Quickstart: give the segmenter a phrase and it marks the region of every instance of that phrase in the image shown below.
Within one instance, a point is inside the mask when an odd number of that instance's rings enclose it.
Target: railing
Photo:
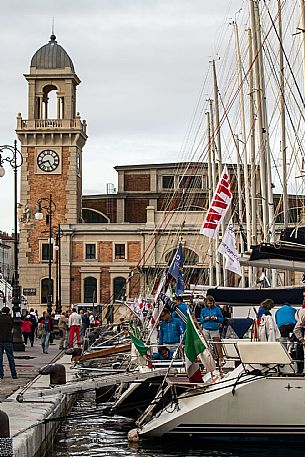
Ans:
[[[20,117],[17,117],[17,130],[33,130],[56,129],[75,129],[82,130],[82,132],[86,134],[86,121],[82,121],[78,116],[76,119],[45,119],[29,120],[25,120]]]

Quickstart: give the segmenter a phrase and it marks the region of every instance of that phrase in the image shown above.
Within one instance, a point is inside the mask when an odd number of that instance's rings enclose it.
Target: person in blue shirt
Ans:
[[[177,296],[175,300],[176,304],[176,309],[179,309],[184,315],[187,319],[188,308],[188,305],[184,303],[182,297],[178,296]],[[172,314],[172,317],[180,320],[181,326],[183,329],[183,333],[185,333],[186,328],[186,324],[177,313],[175,310]]]
[[[211,296],[207,296],[205,305],[202,309],[200,315],[200,322],[202,326],[203,336],[209,341],[214,341],[216,348],[220,366],[223,362],[223,357],[222,350],[220,342],[220,333],[219,329],[224,320],[221,309],[217,306],[216,306],[214,298]]]
[[[184,330],[180,319],[174,318],[171,315],[170,310],[164,309],[161,314],[161,320],[160,327],[158,344],[160,346],[168,344],[176,344],[180,343],[180,341],[184,333]]]
[[[165,346],[162,346],[158,348],[158,353],[153,354],[152,358],[154,359],[152,360],[171,360],[173,356],[173,351],[170,350],[170,349]]]
[[[294,327],[296,323],[295,315],[296,313],[296,309],[292,307],[289,303],[285,303],[276,311],[275,316],[275,320],[281,334],[281,337],[283,337],[287,338],[291,332],[293,332]]]

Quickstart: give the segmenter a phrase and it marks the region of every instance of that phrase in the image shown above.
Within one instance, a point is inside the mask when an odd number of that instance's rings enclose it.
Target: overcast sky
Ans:
[[[1,99],[0,108],[0,144],[12,144],[15,137],[16,115],[21,111],[23,118],[27,119],[27,83],[22,74],[28,73],[31,58],[40,47],[48,42],[52,26],[52,17],[55,16],[55,33],[58,43],[63,46],[73,61],[76,73],[82,81],[77,91],[77,109],[88,124],[88,140],[83,152],[83,193],[106,193],[106,183],[117,183],[113,166],[126,164],[176,162],[211,59],[216,57],[219,50],[219,37],[224,27],[242,4],[242,0],[86,0],[54,0],[50,2],[35,0],[24,2],[13,0],[2,0],[0,82]],[[6,175],[0,182],[0,199],[1,211],[0,230],[11,232],[13,225],[13,173],[7,166]]]

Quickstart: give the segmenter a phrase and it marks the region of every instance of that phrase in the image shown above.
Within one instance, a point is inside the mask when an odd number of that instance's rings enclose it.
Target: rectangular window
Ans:
[[[96,259],[96,245],[94,244],[86,244],[86,247],[85,258],[89,260]]]
[[[115,244],[115,259],[125,259],[125,244]]]
[[[165,189],[173,189],[174,187],[174,177],[173,175],[170,175],[166,176],[162,176],[162,188]]]
[[[41,246],[41,255],[42,261],[49,261],[49,244],[47,243],[43,243]],[[53,260],[53,244],[51,247],[51,260]]]
[[[192,189],[202,189],[202,176],[180,176],[179,179],[179,188]]]

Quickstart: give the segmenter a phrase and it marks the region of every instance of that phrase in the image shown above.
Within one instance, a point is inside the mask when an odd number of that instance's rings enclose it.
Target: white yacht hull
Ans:
[[[170,405],[144,425],[140,425],[139,432],[140,436],[162,436],[166,434],[199,438],[228,440],[237,439],[264,440],[282,438],[285,442],[289,439],[296,440],[305,440],[305,378],[288,376],[270,377],[242,377],[243,382],[236,385],[236,368],[227,380],[220,383],[216,383],[205,391],[187,397],[179,396],[176,406]]]

